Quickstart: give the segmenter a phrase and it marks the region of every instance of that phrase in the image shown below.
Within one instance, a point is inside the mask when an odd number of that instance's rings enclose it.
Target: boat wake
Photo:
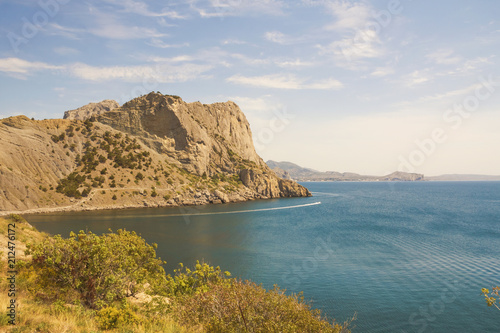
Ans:
[[[265,208],[259,209],[241,210],[218,212],[194,212],[198,210],[195,206],[187,208],[188,207],[180,207],[181,210],[185,210],[185,213],[175,214],[156,215],[151,217],[168,217],[191,216],[215,215],[230,214],[234,214],[256,212],[282,210],[299,208],[313,206],[321,204],[321,202],[315,202],[311,203],[298,205],[279,207]]]

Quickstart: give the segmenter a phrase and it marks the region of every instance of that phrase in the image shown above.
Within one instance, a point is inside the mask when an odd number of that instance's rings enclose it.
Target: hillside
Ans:
[[[0,139],[2,143],[0,154],[0,215],[22,212],[34,212],[52,210],[84,210],[152,206],[171,206],[243,201],[247,200],[311,195],[308,190],[292,181],[279,178],[255,152],[249,124],[240,108],[232,102],[205,105],[200,103],[186,103],[180,97],[152,93],[132,100],[119,107],[117,103],[109,100],[95,103],[65,113],[67,119],[33,120],[21,115],[0,120]]]
[[[343,173],[333,171],[321,172],[313,169],[305,168],[290,162],[278,162],[270,160],[265,163],[280,177],[288,179],[292,179],[295,181],[420,181],[424,180],[424,175],[422,174],[401,172],[397,171],[384,176],[380,176],[360,175],[361,174],[347,172]]]

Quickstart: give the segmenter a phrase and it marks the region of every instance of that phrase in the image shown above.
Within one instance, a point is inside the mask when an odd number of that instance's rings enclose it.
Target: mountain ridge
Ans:
[[[11,117],[0,120],[0,139],[3,145],[0,155],[0,215],[16,212],[66,211],[139,207],[177,206],[244,201],[248,200],[312,195],[307,189],[293,181],[279,178],[255,152],[249,124],[240,108],[232,102],[210,104],[188,103],[176,96],[151,93],[132,100],[121,106],[110,99],[65,112],[66,119],[34,120],[24,116]]]
[[[266,162],[271,169],[279,176],[285,178],[297,181],[422,181],[425,179],[423,174],[402,172],[396,171],[390,174],[383,176],[379,176],[361,175],[356,173],[346,172],[343,173],[332,171],[321,172],[310,168],[304,168],[296,164],[289,162],[278,162],[270,160]]]

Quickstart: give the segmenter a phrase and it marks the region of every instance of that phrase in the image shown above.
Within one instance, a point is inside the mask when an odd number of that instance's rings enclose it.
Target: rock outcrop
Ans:
[[[64,115],[63,119],[78,120],[84,120],[88,119],[92,117],[96,117],[104,113],[119,107],[119,103],[113,100],[103,100],[102,102],[96,103],[90,103],[84,106],[77,109],[66,111]]]
[[[65,119],[57,119],[38,121],[22,116],[0,119],[0,138],[2,145],[0,156],[0,215],[11,211],[80,210],[112,208],[169,206],[232,202],[258,199],[303,196],[311,196],[307,189],[292,181],[279,178],[255,152],[249,124],[244,114],[234,102],[206,105],[199,103],[185,103],[180,97],[151,93],[126,102],[121,108],[114,100],[95,103],[65,113]]]

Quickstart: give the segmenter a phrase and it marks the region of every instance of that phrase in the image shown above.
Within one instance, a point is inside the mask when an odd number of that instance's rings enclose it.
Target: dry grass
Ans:
[[[46,333],[93,332],[105,332],[99,328],[95,311],[91,310],[79,305],[65,304],[56,302],[51,304],[35,301],[23,288],[27,283],[18,274],[16,284],[18,290],[16,294],[16,303],[18,304],[16,320],[16,326],[9,325],[5,310],[0,310],[0,333],[7,332],[11,333],[34,332]],[[182,327],[166,315],[157,316],[152,320],[143,314],[142,306],[133,306],[141,321],[131,327],[119,327],[109,332],[135,332],[139,333],[156,332],[174,332],[178,333],[193,332]],[[3,268],[7,265],[8,224],[13,222],[11,218],[0,218],[0,264],[2,268],[0,275],[0,309],[6,309],[11,299],[8,295],[7,287],[6,272]],[[16,222],[16,260],[31,258],[25,256],[24,252],[27,243],[36,242],[41,240],[49,235],[40,232],[22,219]]]
[[[25,256],[26,244],[36,242],[48,237],[48,234],[40,232],[37,230],[22,218],[17,222],[15,222],[15,248],[16,260],[23,260],[28,258]],[[8,237],[8,224],[14,222],[9,218],[4,218],[0,217],[0,254],[1,262],[7,262],[7,256],[8,250],[7,248],[9,240]]]
[[[128,327],[121,327],[110,330],[104,330],[100,329],[96,316],[96,312],[85,308],[83,306],[57,303],[50,304],[46,304],[34,301],[25,295],[17,296],[17,302],[19,306],[17,310],[16,325],[14,326],[8,324],[6,316],[2,314],[0,322],[0,332],[18,333],[29,332],[52,333],[65,333],[74,332],[89,333],[93,332],[142,333],[158,332],[175,333],[202,332],[197,329],[187,329],[182,327],[167,315],[156,316],[154,319],[141,315],[141,308],[136,308],[136,314],[141,318],[140,322]],[[6,291],[3,287],[0,293],[0,307],[5,310],[10,300]]]

